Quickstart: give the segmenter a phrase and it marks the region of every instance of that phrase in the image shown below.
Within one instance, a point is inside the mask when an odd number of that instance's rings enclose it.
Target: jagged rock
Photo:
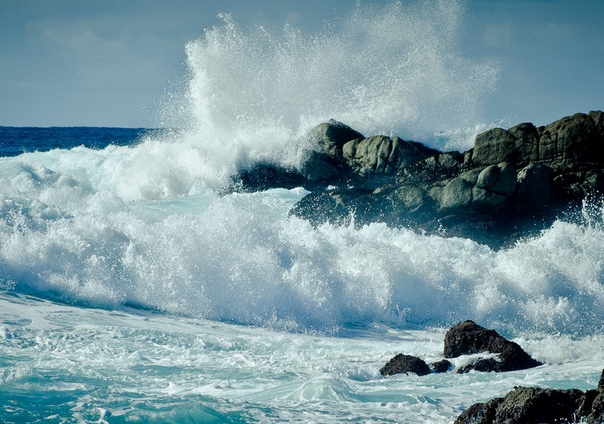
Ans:
[[[495,416],[498,406],[503,400],[503,398],[495,398],[483,403],[476,403],[472,405],[461,414],[456,420],[454,424],[495,424]]]
[[[413,373],[421,376],[430,374],[430,367],[421,359],[410,355],[398,354],[389,361],[385,366],[380,369],[380,373],[385,376],[403,373]]]
[[[530,139],[518,138],[513,132],[507,131],[501,128],[494,128],[476,136],[472,159],[474,164],[486,166],[493,165],[504,162],[527,165],[531,159],[536,159],[537,146]]]
[[[549,227],[561,213],[566,213],[569,207],[580,207],[582,200],[594,193],[604,193],[604,112],[597,111],[586,114],[576,114],[538,128],[527,122],[508,129],[495,128],[478,135],[474,147],[466,152],[439,152],[417,143],[384,136],[367,137],[340,122],[331,120],[316,127],[309,134],[309,149],[303,156],[297,178],[289,171],[266,172],[271,167],[263,164],[239,179],[243,190],[287,187],[295,181],[312,192],[292,208],[290,215],[306,219],[316,225],[326,222],[361,225],[382,221],[393,226],[405,226],[430,233],[469,238],[498,248]]]
[[[404,372],[414,372],[420,375],[428,374],[431,367],[436,372],[445,372],[453,368],[453,364],[445,358],[453,358],[465,355],[472,355],[480,353],[491,354],[498,354],[496,358],[489,355],[483,358],[479,358],[474,362],[457,370],[460,374],[471,370],[480,371],[493,371],[497,372],[519,370],[543,365],[529,356],[519,345],[504,338],[495,331],[486,329],[469,320],[451,328],[445,335],[444,344],[444,355],[445,359],[431,364],[430,367],[421,359],[406,355],[400,354],[391,359],[380,371],[384,376]]]
[[[505,396],[492,399],[487,402],[474,404],[467,409],[456,419],[455,424],[521,424],[566,422],[571,423],[600,424],[604,422],[604,370],[597,389],[583,392],[577,389],[561,390],[557,389],[517,387]]]
[[[584,416],[586,424],[599,424],[604,423],[604,371],[603,369],[599,382],[597,390],[586,391],[586,400],[582,406],[581,416]]]
[[[454,424],[531,424],[565,422],[575,422],[576,412],[583,402],[584,393],[578,389],[562,390],[535,388],[519,387],[502,398],[497,398],[485,403],[476,404],[464,411],[456,420]]]
[[[469,372],[470,370],[503,372],[526,369],[538,366],[543,364],[530,357],[518,344],[508,340],[501,336],[494,330],[489,330],[469,320],[452,328],[445,334],[444,351],[445,358],[450,358],[481,353],[500,354],[495,358],[482,358],[458,370],[458,372]]]
[[[394,174],[402,168],[407,167],[430,156],[435,155],[437,151],[429,148],[417,142],[409,142],[396,137],[392,139],[386,136],[374,136],[362,139],[357,139],[347,142],[343,147],[342,153],[344,157],[360,175],[371,176],[377,174]]]

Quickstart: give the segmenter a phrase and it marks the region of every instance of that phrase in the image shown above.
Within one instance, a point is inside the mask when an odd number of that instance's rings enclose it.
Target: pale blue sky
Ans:
[[[44,0],[0,0],[0,125],[19,126],[115,126],[133,127],[157,125],[157,109],[164,93],[185,75],[185,42],[202,36],[204,29],[221,23],[216,17],[219,12],[231,13],[240,23],[258,23],[277,28],[289,23],[308,31],[351,11],[356,3],[351,0],[246,0]],[[486,100],[484,115],[487,121],[507,120],[511,124],[527,121],[542,125],[568,114],[604,108],[604,0],[467,0],[460,44],[461,55],[475,60],[497,62],[500,69],[500,79],[495,93]],[[386,0],[366,0],[361,3],[384,4]]]

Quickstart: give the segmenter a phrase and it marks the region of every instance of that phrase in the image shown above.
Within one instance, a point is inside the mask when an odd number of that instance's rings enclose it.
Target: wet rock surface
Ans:
[[[491,372],[505,372],[532,368],[543,364],[533,358],[516,343],[508,340],[501,336],[494,330],[490,330],[478,325],[472,321],[468,320],[451,328],[446,334],[444,340],[444,359],[427,365],[423,359],[403,354],[398,354],[387,363],[380,371],[382,375],[391,375],[401,373],[414,373],[420,375],[425,375],[431,372],[442,373],[453,369],[458,373],[466,373],[470,371]],[[466,358],[463,365],[456,367],[449,359],[472,356],[471,360]]]
[[[497,248],[546,228],[563,212],[581,203],[588,195],[604,192],[604,112],[594,111],[568,116],[543,127],[536,127],[530,123],[522,123],[508,129],[494,128],[476,136],[474,147],[466,152],[440,152],[416,142],[381,135],[365,136],[342,123],[332,120],[315,127],[308,136],[311,148],[304,153],[299,169],[285,169],[271,165],[261,164],[234,177],[234,188],[251,191],[277,187],[303,186],[311,192],[291,209],[290,214],[308,220],[315,225],[327,222],[338,224],[384,222],[391,226],[405,226],[446,236],[463,236]]]
[[[458,372],[463,373],[473,370],[488,372],[492,371],[499,372],[512,371],[536,367],[543,364],[531,357],[516,343],[508,340],[501,336],[494,330],[487,329],[469,320],[452,328],[446,333],[444,343],[444,358],[452,358],[464,355],[472,355],[482,353],[493,353],[498,355],[494,357],[480,358],[473,362],[458,369]]]
[[[604,376],[604,370],[597,390],[588,390],[584,392],[576,389],[561,390],[557,389],[529,387],[517,387],[502,398],[495,398],[483,403],[477,403],[469,407],[456,419],[455,424],[515,424],[560,423],[575,423],[598,424],[604,422],[604,387],[602,383]]]
[[[398,354],[389,361],[379,372],[383,375],[390,375],[403,373],[408,374],[416,374],[420,376],[430,374],[431,371],[429,366],[421,359],[410,355]]]

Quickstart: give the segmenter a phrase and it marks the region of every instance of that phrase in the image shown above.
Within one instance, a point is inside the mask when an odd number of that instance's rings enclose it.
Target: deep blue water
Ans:
[[[95,149],[102,149],[110,145],[129,145],[135,142],[143,135],[153,130],[142,128],[85,127],[16,127],[0,126],[0,156],[16,156],[25,152],[46,151],[59,148],[68,149],[79,146]]]

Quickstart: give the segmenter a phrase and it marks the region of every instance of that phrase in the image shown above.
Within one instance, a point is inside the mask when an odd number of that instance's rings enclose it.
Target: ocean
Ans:
[[[287,213],[308,192],[303,188],[279,188],[253,193],[232,190],[232,176],[261,162],[296,167],[309,141],[303,136],[314,126],[333,117],[368,135],[385,134],[420,141],[442,150],[467,150],[478,132],[493,125],[479,118],[485,99],[497,87],[497,66],[467,59],[456,50],[464,11],[459,2],[431,1],[408,7],[396,2],[383,7],[359,6],[355,12],[312,33],[288,26],[278,31],[240,24],[230,15],[186,45],[189,73],[162,106],[156,129],[90,128],[0,128],[0,422],[82,423],[236,422],[285,422],[450,423],[471,404],[504,395],[516,386],[595,389],[604,366],[604,210],[594,201],[567,213],[541,233],[498,251],[469,239],[440,236],[378,222],[364,226],[312,225]],[[443,337],[448,328],[468,318],[515,341],[544,366],[517,372],[380,376],[379,369],[398,352],[435,362],[443,357]],[[455,359],[457,367],[469,358]]]

